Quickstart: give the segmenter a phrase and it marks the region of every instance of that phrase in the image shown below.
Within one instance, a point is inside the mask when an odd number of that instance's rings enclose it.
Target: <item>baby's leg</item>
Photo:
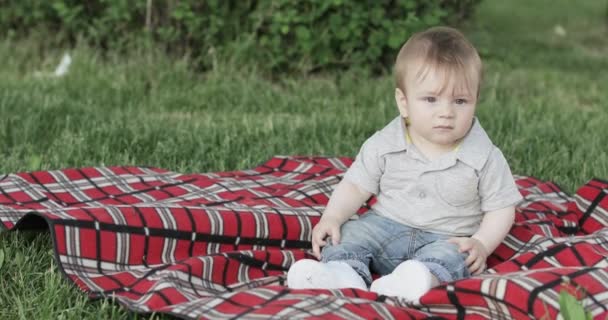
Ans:
[[[466,265],[465,261],[468,256],[468,253],[460,253],[458,245],[448,242],[447,239],[442,239],[428,244],[420,248],[414,255],[413,259],[423,263],[437,279],[441,283],[455,281],[460,279],[469,277],[470,274]]]
[[[386,220],[370,212],[362,216],[357,220],[350,220],[341,226],[341,242],[333,245],[330,240],[328,245],[323,248],[321,262],[310,260],[301,260],[295,263],[290,269],[287,276],[288,286],[292,288],[322,288],[367,287],[372,281],[369,265],[374,253],[378,251],[382,244],[386,242],[386,237],[391,236],[386,232],[387,228],[381,224]]]
[[[443,240],[439,240],[423,246],[415,253],[413,259],[403,262],[390,274],[374,281],[371,286],[370,290],[381,294],[401,297],[409,301],[416,301],[429,290],[443,282],[449,282],[470,276],[468,270],[465,264],[467,254],[458,252],[458,246]]]

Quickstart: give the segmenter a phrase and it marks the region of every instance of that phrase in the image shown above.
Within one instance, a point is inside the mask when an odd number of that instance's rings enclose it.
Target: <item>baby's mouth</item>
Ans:
[[[454,128],[451,126],[435,126],[434,129],[446,130],[450,130]]]

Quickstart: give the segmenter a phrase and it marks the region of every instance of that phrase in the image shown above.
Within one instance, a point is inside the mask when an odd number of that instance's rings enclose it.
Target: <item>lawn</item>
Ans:
[[[81,46],[72,51],[74,62],[68,76],[58,79],[36,76],[37,71],[50,72],[63,54],[63,50],[44,47],[32,41],[0,40],[0,59],[4,62],[0,72],[0,172],[7,173],[32,170],[105,165],[146,165],[182,172],[206,172],[250,168],[275,155],[307,155],[354,156],[365,139],[398,114],[393,97],[393,84],[391,75],[373,77],[361,70],[302,77],[276,75],[275,80],[269,80],[249,65],[244,66],[231,57],[217,57],[216,68],[204,74],[191,71],[187,59],[171,59],[152,49],[142,49],[123,54],[110,52],[106,57],[92,48]],[[589,0],[573,2],[564,0],[511,1],[485,0],[464,30],[480,51],[486,67],[485,81],[477,114],[494,143],[502,149],[514,173],[553,181],[570,193],[593,177],[608,179],[608,45],[608,20],[605,1]],[[60,274],[53,259],[51,239],[48,233],[6,232],[0,234],[0,249],[5,255],[0,267],[0,319],[129,319],[139,317],[108,301],[90,301]]]

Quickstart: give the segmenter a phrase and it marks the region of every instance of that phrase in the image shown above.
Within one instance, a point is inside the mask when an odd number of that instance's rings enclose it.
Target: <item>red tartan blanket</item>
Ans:
[[[285,287],[285,274],[292,262],[309,256],[311,230],[318,221],[334,185],[352,162],[351,158],[276,157],[251,170],[202,174],[181,174],[154,168],[132,167],[105,167],[0,175],[0,223],[8,230],[46,222],[52,234],[57,261],[61,271],[92,298],[113,298],[132,311],[166,313],[187,319],[275,318],[370,319],[416,319],[429,317],[487,319],[557,318],[559,310],[559,291],[573,291],[595,318],[604,320],[608,314],[608,182],[596,179],[590,181],[570,197],[554,184],[523,176],[515,177],[525,200],[517,209],[516,223],[509,235],[488,261],[489,269],[485,274],[443,285],[428,292],[416,305],[361,290],[291,290]]]

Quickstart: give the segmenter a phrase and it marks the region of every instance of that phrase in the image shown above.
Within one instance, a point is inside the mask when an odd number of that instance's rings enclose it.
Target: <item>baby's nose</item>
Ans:
[[[439,112],[439,116],[442,118],[450,118],[454,117],[455,114],[454,107],[448,104],[442,106]]]

